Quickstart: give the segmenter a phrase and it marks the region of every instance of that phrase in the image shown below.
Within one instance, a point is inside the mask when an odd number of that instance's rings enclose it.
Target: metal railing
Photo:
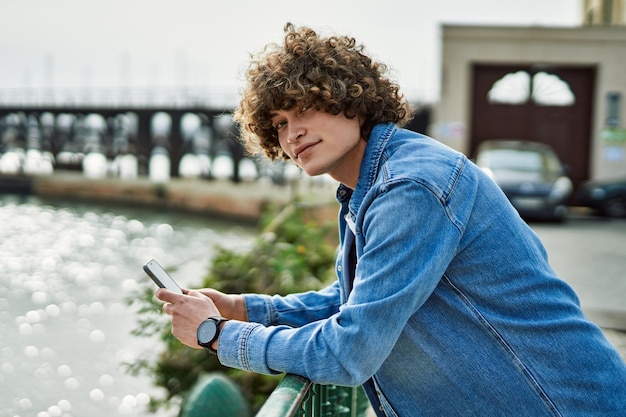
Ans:
[[[256,417],[365,417],[368,406],[368,402],[362,387],[344,387],[333,385],[326,385],[314,384],[304,378],[293,375],[286,375],[273,392],[256,415]]]

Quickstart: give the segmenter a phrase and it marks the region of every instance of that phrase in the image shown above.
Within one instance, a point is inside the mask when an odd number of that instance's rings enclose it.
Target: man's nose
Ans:
[[[305,133],[306,132],[304,127],[300,125],[290,124],[290,127],[288,139],[288,143],[296,143]]]

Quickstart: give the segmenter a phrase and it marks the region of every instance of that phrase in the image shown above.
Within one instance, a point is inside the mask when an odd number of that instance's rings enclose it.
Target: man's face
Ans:
[[[320,175],[327,173],[336,180],[352,188],[355,187],[366,142],[360,138],[360,124],[358,118],[348,119],[343,114],[335,115],[312,108],[297,110],[284,110],[276,111],[272,116],[272,124],[277,133],[280,145],[285,153],[310,176]]]

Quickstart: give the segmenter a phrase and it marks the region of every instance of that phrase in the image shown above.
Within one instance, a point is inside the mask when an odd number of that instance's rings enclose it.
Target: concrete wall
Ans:
[[[626,176],[626,140],[615,140],[615,135],[608,139],[605,123],[608,115],[607,94],[617,92],[621,94],[621,104],[619,112],[620,129],[626,129],[626,27],[590,27],[568,28],[544,27],[493,27],[444,25],[442,29],[442,87],[441,100],[435,108],[433,122],[429,134],[461,152],[467,152],[469,147],[468,127],[471,119],[471,68],[473,63],[574,65],[594,66],[597,70],[592,121],[590,168],[591,178],[598,179]]]

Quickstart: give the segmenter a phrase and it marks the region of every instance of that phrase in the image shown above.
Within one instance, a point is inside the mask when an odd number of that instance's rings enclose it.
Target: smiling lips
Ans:
[[[300,154],[301,154],[308,149],[313,146],[317,145],[320,142],[318,141],[314,142],[304,143],[294,149],[294,154],[295,158],[299,158]]]

